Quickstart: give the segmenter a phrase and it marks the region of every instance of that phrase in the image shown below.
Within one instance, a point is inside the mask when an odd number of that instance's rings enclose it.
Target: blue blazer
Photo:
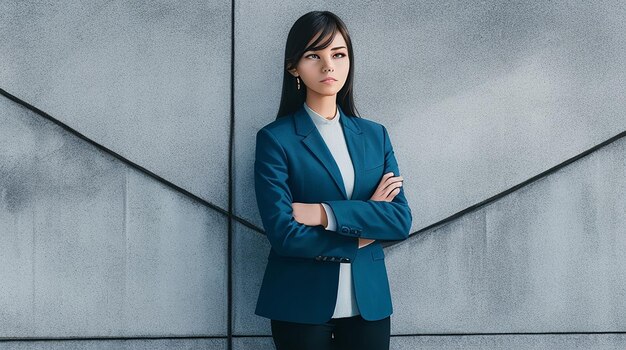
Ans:
[[[393,172],[395,177],[400,175],[398,166],[386,127],[376,122],[345,114],[339,106],[340,122],[355,171],[352,198],[348,199],[339,168],[325,142],[302,105],[296,112],[271,122],[257,132],[254,169],[255,191],[258,208],[267,237],[271,246],[264,275],[258,297],[255,314],[270,319],[312,324],[320,324],[331,320],[337,300],[340,262],[351,262],[353,283],[357,304],[362,317],[367,320],[380,320],[392,314],[392,303],[381,241],[399,241],[407,238],[412,225],[412,214],[402,188],[391,202],[369,200],[385,172]],[[308,226],[297,222],[293,217],[292,202],[313,203],[326,203],[331,207],[337,223],[337,231],[326,230],[322,225]],[[377,240],[362,248],[358,249],[358,237]]]

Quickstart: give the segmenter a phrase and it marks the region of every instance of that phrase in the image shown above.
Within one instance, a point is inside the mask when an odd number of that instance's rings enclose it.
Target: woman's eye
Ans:
[[[335,53],[335,57],[337,55],[341,55],[340,59],[341,58],[342,58],[346,56],[344,53],[337,53],[336,55]],[[320,57],[316,54],[310,54],[306,56],[307,58],[313,56]]]

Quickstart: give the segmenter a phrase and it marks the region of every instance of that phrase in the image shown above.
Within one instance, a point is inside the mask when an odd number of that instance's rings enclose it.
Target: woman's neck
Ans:
[[[307,96],[306,103],[308,107],[320,115],[329,120],[334,118],[337,112],[336,95],[330,96],[319,96],[315,97],[311,96]]]

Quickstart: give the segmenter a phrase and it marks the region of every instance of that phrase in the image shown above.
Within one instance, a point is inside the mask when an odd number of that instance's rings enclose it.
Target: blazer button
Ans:
[[[359,231],[355,229],[351,229],[350,232],[351,234],[357,236],[355,235],[359,235]]]
[[[340,262],[345,263],[351,262],[350,261],[350,259],[348,258],[343,258],[343,256],[340,260]]]
[[[343,233],[347,233],[351,231],[350,230],[348,227],[344,226],[343,226],[341,230]]]
[[[315,259],[316,261],[320,261],[322,258],[322,256],[316,256]]]

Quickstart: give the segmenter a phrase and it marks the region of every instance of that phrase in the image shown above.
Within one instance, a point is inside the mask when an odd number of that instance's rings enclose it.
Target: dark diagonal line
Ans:
[[[409,238],[420,233],[427,231],[452,221],[462,216],[480,209],[488,204],[501,198],[547,176],[576,161],[603,148],[616,141],[626,136],[626,131],[624,131],[594,146],[587,150],[560,163],[547,170],[528,179],[506,190],[484,200],[458,212],[432,224],[410,234]],[[392,246],[404,241],[383,242],[384,247]]]
[[[106,147],[92,140],[81,133],[43,111],[0,88],[0,94],[46,119],[59,126],[72,135],[77,137],[85,141],[92,146],[105,153],[114,157],[125,164],[148,176],[170,188],[185,195],[218,212],[228,217],[228,212],[216,205],[196,195],[165,179],[149,170]]]
[[[464,215],[480,209],[488,204],[524,187],[549,175],[556,172],[562,168],[588,155],[593,153],[626,136],[626,131],[624,131],[586,150],[581,153],[566,160],[550,168],[545,171],[526,180],[495,195],[462,210],[434,223],[416,231],[410,234],[409,238],[452,221]],[[237,221],[254,231],[265,234],[263,229],[242,218],[236,217]],[[387,241],[382,243],[383,247],[389,247],[404,241]]]
[[[85,136],[78,131],[74,129],[47,113],[0,88],[0,94],[10,100],[20,105],[55,124],[59,126],[72,135],[81,139],[103,152],[114,157],[125,164],[163,184],[167,187],[193,199],[197,201],[201,204],[214,210],[228,217],[228,211],[190,192],[152,172],[149,170]],[[265,232],[257,226],[245,219],[232,215],[233,220],[259,233]],[[230,135],[229,154],[229,167],[232,167],[230,162],[232,149],[232,141],[235,137]],[[234,127],[233,111],[231,114],[231,135],[233,135],[232,131]]]
[[[272,336],[264,335],[233,335],[232,328],[232,273],[232,244],[233,220],[256,232],[264,234],[263,230],[247,220],[233,214],[233,195],[234,191],[233,172],[233,157],[235,124],[234,87],[234,35],[231,35],[231,82],[229,146],[228,161],[229,174],[228,185],[229,190],[228,205],[228,211],[188,191],[102,145],[97,143],[45,112],[0,88],[0,94],[18,104],[59,126],[71,134],[85,141],[91,145],[170,188],[228,217],[228,317],[227,336],[192,336],[170,337],[107,337],[69,338],[65,337],[53,338],[24,338],[14,339],[6,338],[0,339],[0,343],[12,341],[43,341],[74,340],[78,341],[93,340],[123,340],[164,339],[227,339],[227,349],[232,349],[232,338],[245,338],[252,337],[263,338]],[[552,167],[545,171],[493,196],[421,229],[410,234],[410,237],[444,224],[477,210],[505,196],[549,175],[574,162],[626,136],[626,130],[593,147]],[[620,334],[626,334],[626,332],[539,332],[535,333],[458,333],[440,334],[434,333],[418,334],[396,334],[391,337],[442,336],[468,336],[541,335],[574,335],[583,334],[587,335]],[[234,34],[234,0],[231,4],[231,30]],[[385,242],[386,246],[392,246],[403,241]]]
[[[599,150],[620,139],[626,136],[626,130],[550,168],[545,171],[530,178],[493,196],[464,209],[410,234],[409,238],[452,221],[464,215],[480,209],[488,204],[543,178],[580,159]],[[229,216],[229,212],[212,203],[209,202],[157,175],[150,171],[86,137],[57,119],[0,88],[0,94],[34,112],[67,130],[70,133],[84,140],[95,147],[113,156],[128,165],[179,192],[196,200],[202,204],[226,216]],[[233,220],[258,233],[265,234],[264,230],[253,223],[232,213],[229,217]],[[232,168],[231,159],[232,145],[234,125],[234,111],[233,96],[231,96],[231,134],[229,144],[229,168]],[[383,242],[384,247],[392,246],[404,241]],[[232,175],[233,174],[229,173],[229,189],[232,185],[230,184]],[[234,74],[234,61],[231,65],[232,74]],[[232,204],[229,203],[230,210]]]

